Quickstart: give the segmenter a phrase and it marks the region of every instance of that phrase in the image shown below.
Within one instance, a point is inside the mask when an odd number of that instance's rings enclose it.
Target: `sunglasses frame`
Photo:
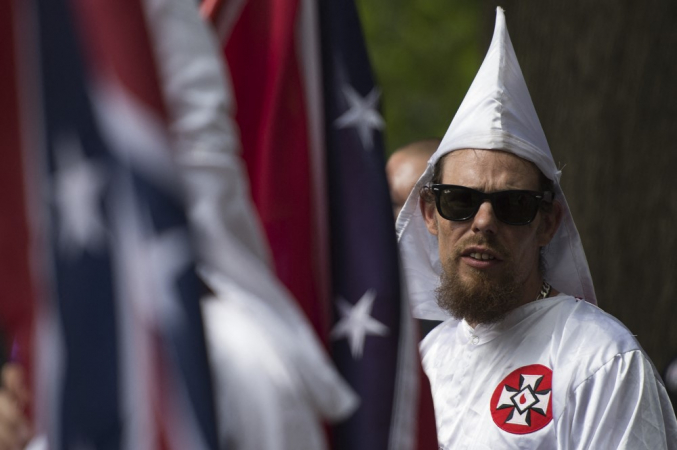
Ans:
[[[542,202],[552,202],[554,198],[554,193],[550,191],[541,192],[528,190],[506,190],[487,193],[483,192],[464,186],[445,184],[434,184],[429,187],[435,195],[435,202],[437,211],[444,219],[457,222],[465,221],[475,217],[481,206],[487,200],[491,203],[494,214],[499,221],[511,225],[526,225],[532,222],[535,218]],[[514,222],[510,222],[505,220],[497,213],[497,209],[494,203],[494,199],[499,195],[503,195],[506,193],[516,193],[529,195],[537,201],[535,210],[533,216],[528,221]],[[471,214],[464,218],[458,219],[452,219],[445,216],[441,210],[440,199],[443,189],[455,188],[469,191],[481,199],[477,206]]]

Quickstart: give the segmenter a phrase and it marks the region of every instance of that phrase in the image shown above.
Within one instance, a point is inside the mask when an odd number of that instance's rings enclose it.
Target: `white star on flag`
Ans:
[[[106,233],[100,207],[100,201],[102,190],[105,185],[104,171],[96,164],[86,159],[77,135],[69,134],[59,138],[56,142],[57,168],[54,177],[54,198],[60,219],[59,236],[59,242],[64,252],[71,257],[76,256],[83,250],[96,250],[100,248]]]
[[[176,326],[181,320],[180,300],[177,293],[175,284],[180,275],[189,267],[191,260],[188,244],[188,237],[185,229],[178,227],[154,236],[146,242],[146,250],[150,258],[155,285],[155,295],[157,311],[164,316],[163,321]]]
[[[367,334],[382,336],[386,335],[389,331],[388,327],[371,317],[371,312],[376,296],[376,290],[370,289],[361,297],[355,305],[352,305],[340,296],[337,301],[337,306],[341,315],[341,319],[337,323],[331,333],[331,337],[336,340],[346,337],[349,342],[353,358],[358,359],[362,357],[365,339]]]
[[[181,273],[188,268],[192,260],[187,241],[186,230],[182,227],[177,227],[158,233],[153,229],[152,221],[146,210],[142,211],[133,196],[130,184],[124,186],[116,198],[115,207],[115,221],[118,234],[125,236],[114,250],[118,255],[118,260],[126,262],[120,268],[124,273],[123,277],[129,290],[128,294],[136,304],[141,316],[148,323],[157,326],[168,323],[170,327],[178,326],[183,318],[175,284]]]
[[[342,90],[349,105],[349,109],[336,119],[335,123],[336,128],[356,127],[363,146],[367,151],[373,149],[373,130],[382,130],[384,126],[384,120],[376,109],[380,95],[378,88],[374,87],[370,93],[364,98],[349,85],[343,85]]]

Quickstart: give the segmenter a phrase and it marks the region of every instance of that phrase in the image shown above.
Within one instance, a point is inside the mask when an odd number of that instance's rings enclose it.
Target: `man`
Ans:
[[[393,207],[394,217],[397,218],[412,189],[424,171],[428,161],[440,144],[441,140],[436,138],[431,138],[412,142],[398,149],[392,153],[387,162],[386,167],[386,173],[390,190],[391,199]]]
[[[614,318],[595,307],[595,293],[581,242],[559,183],[560,172],[556,168],[508,36],[503,12],[499,7],[494,37],[482,67],[441,143],[411,195],[422,194],[419,206],[409,200],[400,215],[398,229],[404,268],[415,315],[426,319],[447,318],[421,344],[423,363],[433,391],[440,448],[639,449],[677,449],[677,423],[665,389],[652,364],[630,332]]]
[[[414,186],[425,170],[428,161],[440,144],[441,140],[437,138],[430,138],[412,142],[396,150],[389,158],[386,165],[386,174],[388,181],[394,216],[396,220]],[[425,337],[433,328],[439,324],[440,320],[433,320],[417,319],[421,339]]]

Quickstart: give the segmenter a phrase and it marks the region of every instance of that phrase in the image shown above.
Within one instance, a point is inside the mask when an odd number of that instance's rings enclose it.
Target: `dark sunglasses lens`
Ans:
[[[439,197],[439,205],[440,213],[445,219],[458,221],[465,220],[473,216],[476,212],[479,206],[480,200],[474,191],[460,187],[451,187],[447,188],[442,188]]]
[[[494,196],[493,205],[496,216],[505,223],[512,224],[525,224],[531,222],[534,218],[537,212],[538,206],[538,199],[528,192],[512,191],[501,192]]]

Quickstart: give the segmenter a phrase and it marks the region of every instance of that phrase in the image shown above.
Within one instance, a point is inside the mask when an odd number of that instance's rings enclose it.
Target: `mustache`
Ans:
[[[492,235],[487,236],[485,235],[474,235],[476,236],[471,236],[458,243],[454,249],[454,257],[459,259],[468,247],[479,246],[484,247],[493,252],[501,259],[505,260],[509,258],[510,254],[509,250]]]

